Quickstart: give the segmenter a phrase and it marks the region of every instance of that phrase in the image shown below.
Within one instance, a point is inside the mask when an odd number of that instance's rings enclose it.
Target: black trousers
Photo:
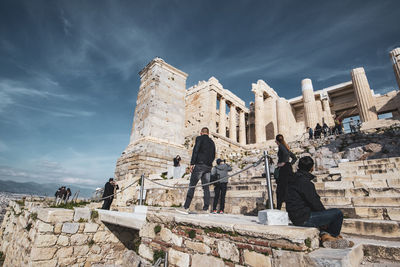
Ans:
[[[108,198],[104,199],[104,200],[103,204],[102,209],[109,210],[110,210],[110,207],[112,203],[113,199],[113,197]]]
[[[190,178],[190,182],[189,185],[192,186],[198,185],[197,184],[200,179],[202,184],[210,183],[210,178],[211,166],[209,166],[202,164],[197,164],[194,168]],[[204,201],[203,210],[208,210],[209,207],[210,197],[209,185],[205,185],[207,186],[203,186],[204,195],[203,198]],[[196,188],[189,188],[186,198],[184,206],[185,210],[189,208],[194,195],[195,189]]]
[[[220,204],[219,209],[220,211],[224,211],[225,202],[225,198],[227,189],[227,183],[218,183],[214,188],[215,195],[213,205],[213,210],[216,210],[218,202],[219,198],[220,200]]]
[[[286,162],[284,166],[279,168],[279,177],[277,183],[277,187],[276,191],[277,197],[277,209],[280,210],[283,202],[285,202],[287,194],[288,184],[289,177],[293,175],[292,165],[288,162]]]

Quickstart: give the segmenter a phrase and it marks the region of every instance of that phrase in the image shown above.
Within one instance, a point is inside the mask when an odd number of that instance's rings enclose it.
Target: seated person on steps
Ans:
[[[316,177],[312,174],[314,162],[312,158],[306,155],[299,160],[298,170],[289,180],[288,192],[286,204],[286,209],[293,224],[297,226],[310,227],[315,227],[320,229],[320,234],[321,242],[324,247],[335,248],[345,248],[353,246],[353,242],[343,239],[340,234],[343,221],[343,212],[336,208],[326,209],[321,202],[320,197],[316,191],[315,187],[311,180]]]

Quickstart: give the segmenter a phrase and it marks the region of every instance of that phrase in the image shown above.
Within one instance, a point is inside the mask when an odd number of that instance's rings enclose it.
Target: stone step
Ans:
[[[354,207],[399,207],[400,205],[400,197],[353,197],[352,200]]]
[[[330,206],[326,205],[325,208],[339,208],[343,213],[345,218],[360,219],[386,220],[400,221],[400,208],[394,207],[352,207],[334,206]]]
[[[359,244],[347,249],[340,249],[320,248],[308,254],[308,257],[312,263],[316,266],[323,266],[348,267],[359,266],[363,259],[364,255],[363,250],[363,244]]]
[[[359,235],[364,236],[377,237],[381,238],[382,237],[389,239],[400,239],[400,230],[399,223],[396,221],[371,220],[361,219],[344,219],[342,227],[342,232],[346,234]]]

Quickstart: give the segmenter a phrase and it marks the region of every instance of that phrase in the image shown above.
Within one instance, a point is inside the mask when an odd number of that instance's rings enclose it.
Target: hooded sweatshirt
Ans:
[[[231,171],[232,171],[232,169],[230,165],[224,163],[217,165],[211,169],[211,175],[218,174],[220,179],[228,176],[228,172]],[[228,183],[228,178],[220,180],[220,183]]]

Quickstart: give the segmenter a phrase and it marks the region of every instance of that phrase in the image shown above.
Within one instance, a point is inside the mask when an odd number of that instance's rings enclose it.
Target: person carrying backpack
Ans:
[[[231,166],[227,164],[223,161],[221,159],[217,159],[216,161],[217,165],[212,168],[211,173],[212,176],[215,175],[217,176],[217,179],[223,179],[218,183],[216,183],[214,189],[215,195],[213,205],[213,209],[212,213],[217,214],[215,213],[224,214],[225,199],[227,188],[228,178],[224,178],[228,176],[228,172],[232,170]],[[220,200],[220,203],[219,210],[217,213],[217,208],[218,200]]]

